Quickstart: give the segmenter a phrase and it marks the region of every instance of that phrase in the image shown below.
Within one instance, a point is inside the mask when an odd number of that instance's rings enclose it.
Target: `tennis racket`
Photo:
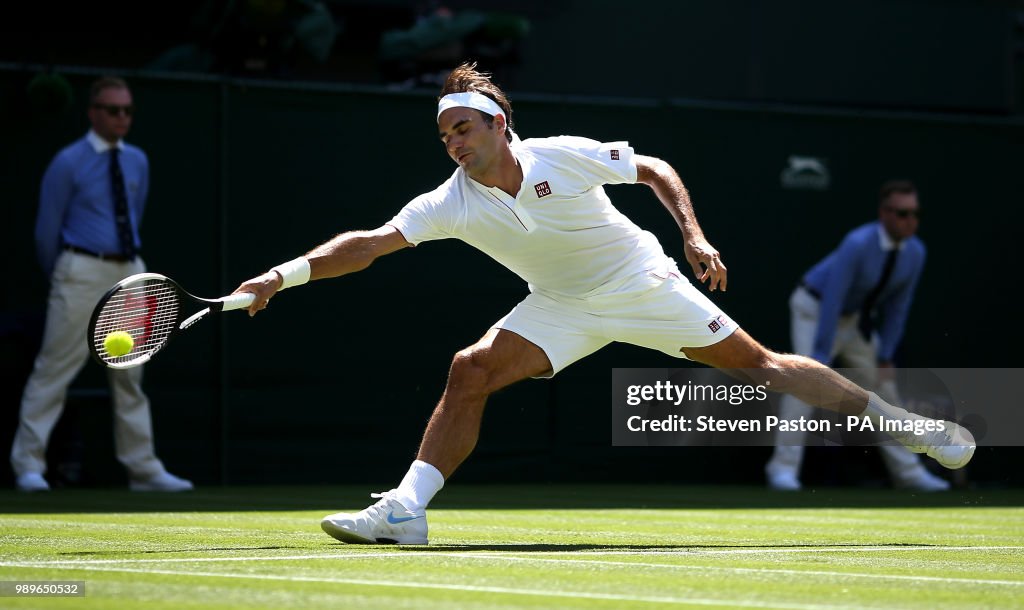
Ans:
[[[226,311],[248,307],[255,299],[255,295],[248,293],[237,294],[215,299],[199,298],[189,293],[168,277],[154,273],[142,273],[125,278],[112,287],[97,304],[91,316],[87,337],[90,352],[98,362],[110,368],[123,369],[139,366],[148,361],[178,332],[188,328],[212,312]],[[108,353],[104,343],[108,335],[118,331],[127,332],[133,339],[131,350],[126,354],[116,356]],[[186,317],[186,305],[197,304],[203,308]]]

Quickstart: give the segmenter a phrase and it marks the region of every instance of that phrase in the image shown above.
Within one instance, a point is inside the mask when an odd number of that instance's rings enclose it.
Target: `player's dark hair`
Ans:
[[[121,89],[129,89],[127,82],[122,78],[114,76],[103,76],[93,81],[90,87],[90,93],[89,97],[90,103],[95,102],[103,90],[110,88]]]
[[[475,92],[483,95],[491,99],[501,107],[505,114],[507,128],[505,134],[507,141],[512,142],[512,111],[510,103],[503,91],[491,81],[491,74],[476,70],[477,62],[465,62],[454,69],[445,81],[438,99],[439,100],[446,95],[454,93]],[[488,125],[493,123],[493,116],[483,111],[479,111]]]
[[[884,182],[880,188],[879,193],[879,205],[884,204],[891,195],[895,193],[904,194],[914,194],[918,192],[916,186],[912,181],[903,179],[895,179]]]

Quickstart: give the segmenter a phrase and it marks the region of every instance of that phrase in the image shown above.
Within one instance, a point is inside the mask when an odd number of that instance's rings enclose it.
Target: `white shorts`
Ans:
[[[732,334],[738,327],[723,311],[688,281],[673,275],[664,280],[653,278],[633,290],[580,299],[557,296],[537,291],[529,295],[493,327],[511,331],[534,343],[544,351],[552,365],[552,376],[569,365],[614,341],[655,349],[677,358],[687,358],[681,349],[685,347],[704,347],[717,343]]]

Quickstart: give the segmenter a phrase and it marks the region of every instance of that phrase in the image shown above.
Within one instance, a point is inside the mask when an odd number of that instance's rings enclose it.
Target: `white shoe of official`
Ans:
[[[895,487],[914,491],[925,492],[934,492],[947,491],[951,488],[951,484],[946,480],[931,473],[922,467],[911,476],[906,476],[894,481]]]
[[[140,480],[131,480],[129,487],[131,491],[178,492],[192,490],[194,486],[191,481],[178,477],[164,471],[148,479]]]
[[[340,541],[351,544],[385,544],[424,545],[428,544],[427,534],[428,530],[426,514],[412,514],[396,498],[396,490],[391,490],[384,493],[373,493],[370,497],[381,498],[378,502],[358,513],[337,513],[326,516],[321,522],[322,529],[329,535]]]
[[[790,470],[766,468],[766,477],[769,489],[780,491],[798,491],[802,489],[801,483],[795,472]]]
[[[29,492],[50,491],[50,486],[40,473],[32,472],[27,472],[17,477],[16,484],[16,489],[25,492]]]
[[[976,443],[970,431],[963,427],[951,421],[945,421],[945,430],[929,432],[919,436],[909,432],[892,435],[909,450],[915,453],[925,453],[937,461],[947,469],[959,469],[966,465],[972,458],[976,448]]]

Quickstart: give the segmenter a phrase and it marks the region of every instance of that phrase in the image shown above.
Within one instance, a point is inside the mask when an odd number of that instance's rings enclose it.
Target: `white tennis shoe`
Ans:
[[[914,473],[907,476],[899,477],[894,477],[893,483],[895,488],[921,492],[936,492],[947,491],[951,488],[951,484],[947,481],[927,471],[923,466],[919,466]]]
[[[802,489],[802,485],[794,469],[790,468],[772,468],[770,464],[766,469],[766,476],[768,487],[773,490],[778,491],[798,491]]]
[[[18,476],[16,482],[16,489],[25,492],[31,492],[50,491],[50,486],[40,473],[32,472],[27,472]]]
[[[922,435],[915,435],[909,432],[892,435],[909,450],[915,453],[925,453],[947,469],[958,469],[964,467],[972,458],[976,449],[975,439],[969,430],[951,421],[945,421],[945,430],[928,432]]]
[[[321,522],[322,529],[329,535],[340,541],[351,544],[381,544],[424,545],[428,544],[427,534],[428,530],[426,515],[411,513],[397,499],[396,489],[383,493],[373,493],[370,497],[381,498],[378,502],[357,513],[337,513],[326,516]]]
[[[191,481],[176,476],[164,471],[163,471],[149,478],[140,480],[132,479],[129,484],[130,491],[147,492],[179,492],[192,490],[195,487]]]

